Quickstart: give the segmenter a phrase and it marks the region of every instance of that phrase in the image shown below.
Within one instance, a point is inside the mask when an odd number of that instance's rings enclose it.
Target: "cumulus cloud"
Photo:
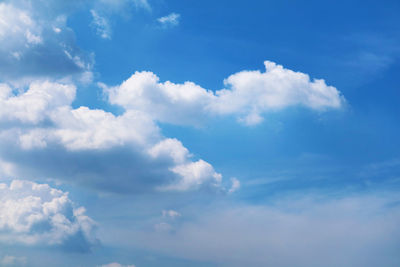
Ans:
[[[268,205],[239,205],[230,206],[214,204],[214,209],[202,209],[198,207],[193,211],[191,219],[175,226],[173,231],[161,231],[157,229],[138,232],[124,232],[125,237],[134,236],[143,242],[139,244],[135,240],[127,238],[127,244],[137,246],[174,257],[192,260],[206,261],[219,266],[282,266],[314,267],[321,266],[334,267],[338,266],[351,267],[398,266],[400,262],[398,255],[400,231],[398,227],[400,216],[399,196],[385,194],[384,196],[373,196],[359,195],[334,198],[330,198],[314,195],[279,199]]]
[[[74,35],[71,29],[66,26],[66,12],[57,11],[54,7],[55,3],[40,1],[7,1],[0,3],[0,79],[4,79],[18,81],[40,77],[52,77],[59,78],[67,76],[75,76],[86,75],[91,72],[93,61],[92,56],[81,51],[76,45]]]
[[[171,27],[179,25],[180,19],[180,14],[174,13],[169,14],[169,15],[158,18],[157,21],[164,27]]]
[[[206,184],[218,189],[221,185],[221,177],[210,164],[200,159],[196,160],[183,145],[180,141],[163,137],[150,115],[138,110],[129,110],[118,116],[103,110],[94,110],[86,107],[72,108],[71,104],[75,96],[76,87],[72,85],[47,82],[33,82],[25,92],[20,93],[9,85],[1,84],[0,103],[6,108],[0,110],[0,137],[2,162],[10,162],[18,165],[18,175],[46,177],[53,177],[81,182],[111,189],[140,190],[151,187],[161,190],[178,190],[182,191],[200,188]],[[99,166],[92,163],[95,158],[105,163]]]
[[[101,84],[108,96],[110,103],[119,105],[125,108],[125,112],[118,116],[100,109],[91,109],[86,107],[72,108],[76,93],[75,85],[44,81],[32,82],[26,90],[6,84],[0,84],[0,104],[6,108],[0,109],[0,152],[1,162],[7,162],[8,166],[17,165],[17,175],[65,179],[111,190],[140,190],[152,188],[163,191],[185,191],[202,188],[210,188],[232,193],[239,188],[240,184],[235,178],[230,189],[226,189],[223,183],[221,174],[217,172],[211,164],[201,159],[197,159],[179,140],[162,136],[156,121],[178,124],[198,124],[213,116],[234,115],[247,124],[259,123],[265,112],[299,104],[319,111],[329,108],[339,108],[344,100],[334,87],[328,86],[321,80],[310,81],[309,77],[305,74],[292,71],[270,62],[266,62],[267,71],[263,73],[256,71],[244,71],[232,75],[225,81],[231,88],[214,92],[206,90],[191,82],[176,84],[170,82],[160,83],[157,76],[149,72],[138,72],[119,86],[109,88]],[[105,163],[100,166],[93,164],[95,160]]]
[[[176,84],[168,81],[161,84],[157,75],[150,72],[137,72],[119,86],[108,88],[104,86],[111,103],[122,106],[128,110],[141,110],[149,114],[155,119],[162,122],[185,125],[189,124],[195,125],[212,116],[233,115],[237,117],[239,121],[247,125],[259,124],[263,119],[263,113],[279,110],[292,106],[301,106],[320,111],[339,108],[344,104],[344,99],[335,87],[326,85],[325,81],[320,79],[311,80],[307,74],[286,69],[281,66],[269,61],[265,61],[266,71],[243,71],[229,76],[224,82],[228,88],[216,91],[207,90],[191,82],[186,82],[182,84]]]
[[[0,104],[2,108],[0,110],[0,121],[19,121],[25,123],[39,123],[52,114],[58,107],[68,105],[75,99],[76,86],[47,82],[35,82],[31,83],[27,91],[17,95],[12,94],[13,88],[6,84],[0,84]]]
[[[30,245],[34,245],[39,244],[53,246],[62,246],[87,251],[91,246],[97,242],[93,233],[95,226],[95,222],[85,214],[85,209],[82,207],[76,207],[65,192],[52,188],[46,184],[39,184],[29,181],[13,180],[9,185],[4,183],[0,183],[0,242],[8,244],[16,243]]]

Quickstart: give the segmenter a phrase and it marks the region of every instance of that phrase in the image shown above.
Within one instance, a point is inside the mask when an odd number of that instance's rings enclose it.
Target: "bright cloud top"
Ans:
[[[223,185],[222,175],[216,171],[211,164],[201,159],[196,159],[183,145],[179,140],[162,136],[156,122],[197,125],[214,116],[233,115],[246,124],[256,124],[261,122],[263,113],[291,106],[301,105],[316,110],[324,110],[330,108],[340,108],[344,100],[336,88],[326,85],[323,80],[310,81],[308,75],[286,69],[274,63],[265,61],[267,72],[251,71],[244,71],[232,75],[224,81],[231,89],[223,89],[214,93],[191,82],[176,84],[170,82],[160,83],[157,76],[149,72],[137,72],[119,86],[110,88],[102,85],[109,98],[110,103],[119,105],[125,108],[125,112],[118,116],[100,109],[91,109],[86,107],[72,108],[76,93],[75,85],[50,82],[32,82],[26,91],[4,84],[0,84],[0,103],[5,109],[0,110],[0,123],[6,126],[0,133],[0,140],[5,147],[1,155],[4,162],[14,163],[23,169],[25,164],[29,168],[19,175],[34,173],[38,176],[72,179],[109,189],[115,186],[121,188],[151,188],[159,190],[187,191],[204,187],[218,188],[231,193],[240,188],[240,182],[232,178],[230,189]],[[90,158],[99,158],[103,163],[101,168],[92,164]],[[70,164],[80,166],[71,173]],[[87,153],[85,159],[79,159],[83,152]],[[116,152],[120,160],[115,162]],[[53,164],[58,166],[57,170],[52,168]],[[38,153],[27,157],[28,153]],[[36,158],[44,160],[38,163]],[[110,176],[115,178],[110,182]],[[42,168],[35,168],[39,164]],[[10,150],[15,151],[10,155]]]
[[[263,73],[259,71],[243,71],[229,76],[224,82],[228,89],[223,89],[215,92],[207,90],[192,82],[186,82],[182,84],[175,84],[169,81],[161,83],[156,75],[150,72],[137,72],[119,86],[108,89],[109,98],[111,103],[120,105],[128,109],[141,110],[149,114],[158,121],[176,124],[199,124],[205,117],[227,115],[235,115],[243,124],[252,125],[260,123],[263,119],[262,115],[267,112],[279,110],[291,106],[301,106],[320,111],[339,108],[344,104],[344,99],[336,88],[326,85],[325,81],[318,79],[311,81],[309,75],[299,72],[295,72],[269,61],[265,61],[266,71]]]
[[[15,180],[8,185],[3,183],[0,184],[0,242],[5,243],[20,243],[30,245],[40,244],[45,245],[68,245],[69,242],[73,242],[79,240],[82,249],[87,249],[96,242],[93,232],[95,225],[94,221],[86,215],[84,207],[75,207],[73,203],[69,198],[67,193],[61,191],[53,188],[46,184],[39,184],[27,181]]]

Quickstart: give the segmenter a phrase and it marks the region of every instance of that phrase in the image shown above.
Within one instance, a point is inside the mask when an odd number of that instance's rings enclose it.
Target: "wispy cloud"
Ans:
[[[106,39],[111,39],[111,28],[108,20],[104,17],[99,15],[96,11],[92,9],[90,12],[91,12],[92,18],[92,25],[96,30],[97,33],[101,38]]]
[[[173,27],[179,25],[180,21],[180,14],[174,13],[169,14],[169,15],[158,18],[157,21],[164,27]]]

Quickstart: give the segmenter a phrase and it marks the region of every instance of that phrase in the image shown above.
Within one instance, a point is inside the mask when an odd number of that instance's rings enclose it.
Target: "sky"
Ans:
[[[400,267],[400,122],[400,1],[331,1],[221,0],[217,1],[139,0],[5,0],[0,2],[0,266],[121,267],[185,266],[354,267]]]

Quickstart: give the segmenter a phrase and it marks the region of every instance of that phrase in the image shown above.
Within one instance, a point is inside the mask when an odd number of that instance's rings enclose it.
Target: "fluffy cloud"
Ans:
[[[73,245],[85,251],[89,249],[96,241],[93,234],[95,224],[93,220],[85,215],[85,209],[82,207],[75,207],[72,201],[69,199],[68,194],[53,188],[46,184],[39,184],[27,181],[15,180],[8,185],[4,183],[0,183],[0,242],[5,243],[20,243],[28,245],[36,245],[34,244],[65,246]]]
[[[206,117],[226,115],[235,115],[243,124],[251,125],[260,123],[263,119],[262,115],[267,112],[279,110],[291,106],[302,106],[319,111],[339,108],[343,105],[344,99],[336,88],[328,85],[322,80],[311,80],[307,74],[286,69],[281,66],[269,61],[265,61],[266,72],[262,73],[258,71],[243,71],[229,76],[224,82],[229,89],[224,89],[214,92],[205,89],[191,82],[186,82],[182,84],[175,84],[169,81],[161,83],[156,75],[150,72],[137,72],[119,86],[108,88],[104,87],[109,96],[110,102],[122,106],[128,110],[141,110],[149,114],[158,121],[176,124],[200,124]]]
[[[10,121],[8,122],[19,121],[25,123],[39,123],[52,114],[55,110],[61,106],[66,106],[70,104],[75,97],[76,90],[75,86],[46,82],[32,82],[30,85],[28,90],[17,96],[13,94],[13,90],[8,84],[0,84],[0,104],[2,108],[0,110],[0,121]]]
[[[28,79],[35,77],[55,77],[59,78],[67,76],[78,75],[81,79],[90,77],[92,62],[91,56],[82,52],[76,45],[73,32],[66,25],[66,17],[64,12],[55,12],[56,8],[50,8],[47,6],[54,6],[54,1],[47,3],[40,1],[8,1],[0,3],[0,79],[5,79],[18,81]]]
[[[3,84],[0,88],[0,103],[7,109],[1,109],[0,114],[0,142],[3,144],[0,151],[5,166],[14,163],[19,166],[17,174],[26,176],[53,177],[78,181],[110,189],[140,190],[151,187],[161,190],[178,190],[182,191],[200,188],[204,185],[210,185],[214,188],[220,188],[222,176],[216,172],[210,164],[200,159],[194,161],[193,157],[180,141],[163,137],[150,115],[138,110],[129,110],[118,116],[103,110],[94,110],[86,107],[72,108],[71,104],[75,96],[75,86],[48,82],[37,82],[31,84],[26,92],[17,93],[15,89]],[[102,161],[102,166],[93,165],[94,159]]]
[[[136,73],[130,78],[119,86],[110,88],[102,84],[103,89],[108,93],[110,103],[120,105],[125,108],[125,112],[118,116],[100,109],[90,109],[86,107],[72,108],[71,105],[75,97],[76,87],[72,85],[49,82],[32,82],[26,91],[0,83],[0,104],[5,108],[0,110],[0,151],[1,161],[11,166],[17,165],[17,174],[26,177],[45,177],[76,181],[109,190],[141,191],[149,189],[183,191],[204,188],[221,189],[226,192],[233,192],[240,187],[240,182],[233,178],[231,188],[226,190],[222,180],[222,175],[215,171],[212,165],[201,159],[196,159],[183,145],[179,140],[163,137],[155,121],[179,124],[198,124],[212,116],[233,115],[248,124],[259,123],[262,113],[294,105],[301,105],[318,110],[341,107],[343,101],[341,95],[334,87],[328,86],[321,80],[310,81],[309,77],[305,74],[293,72],[271,62],[266,62],[267,71],[263,73],[256,71],[244,71],[231,76],[225,81],[231,88],[214,92],[206,90],[191,82],[176,84],[169,82],[159,83],[158,77],[149,72]],[[101,162],[100,166],[93,162]]]

